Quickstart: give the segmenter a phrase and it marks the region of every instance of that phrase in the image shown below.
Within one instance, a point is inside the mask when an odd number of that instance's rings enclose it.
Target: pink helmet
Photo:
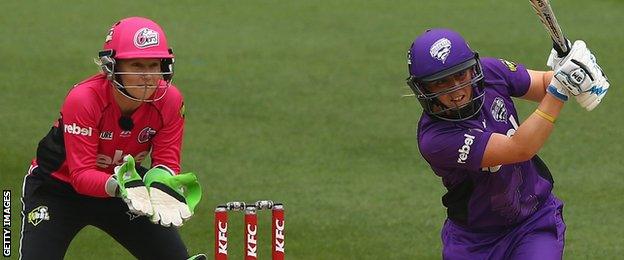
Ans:
[[[153,21],[146,18],[138,17],[129,17],[121,20],[114,24],[107,35],[103,48],[105,50],[115,50],[115,59],[148,58],[173,58],[173,55],[168,46],[165,34],[161,27]]]
[[[102,70],[108,77],[116,88],[125,96],[133,100],[150,102],[162,98],[166,92],[167,87],[169,86],[173,75],[173,69],[174,57],[172,49],[168,47],[167,40],[164,32],[160,26],[152,20],[141,17],[129,17],[116,22],[109,31],[104,43],[103,50],[99,52],[99,56]],[[138,99],[130,95],[125,88],[137,86],[124,86],[121,82],[119,75],[132,73],[115,71],[115,60],[132,59],[137,58],[161,58],[161,74],[166,84],[159,84],[157,93],[150,99]]]

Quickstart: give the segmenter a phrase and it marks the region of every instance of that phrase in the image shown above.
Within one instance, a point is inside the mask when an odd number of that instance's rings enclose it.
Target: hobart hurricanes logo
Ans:
[[[507,118],[507,110],[505,106],[505,104],[502,98],[500,97],[496,97],[492,104],[491,109],[491,113],[494,119],[499,122],[506,122]]]
[[[430,56],[444,63],[450,53],[451,49],[452,46],[450,41],[446,38],[442,38],[434,42],[430,48]]]

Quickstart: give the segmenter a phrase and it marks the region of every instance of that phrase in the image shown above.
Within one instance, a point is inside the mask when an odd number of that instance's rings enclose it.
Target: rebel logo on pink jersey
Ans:
[[[141,28],[135,33],[134,38],[134,44],[136,47],[141,49],[153,46],[158,46],[159,42],[159,36],[157,31],[149,29],[150,28]]]
[[[137,138],[138,142],[140,143],[144,143],[149,141],[156,133],[156,131],[150,127],[146,127],[142,129]]]
[[[75,135],[90,136],[91,136],[93,131],[91,127],[82,127],[78,125],[75,123],[74,123],[70,125],[66,124],[64,124],[64,132]]]

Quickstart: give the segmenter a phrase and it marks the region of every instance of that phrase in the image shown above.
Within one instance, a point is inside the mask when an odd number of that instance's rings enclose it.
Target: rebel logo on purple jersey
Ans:
[[[149,141],[156,133],[156,131],[150,127],[146,127],[142,129],[137,138],[138,142],[140,143],[144,143]]]
[[[464,138],[464,142],[462,146],[458,151],[459,152],[458,157],[457,163],[464,164],[468,158],[469,153],[470,155],[471,146],[474,142],[475,136],[470,135],[468,134],[464,134],[465,140]]]

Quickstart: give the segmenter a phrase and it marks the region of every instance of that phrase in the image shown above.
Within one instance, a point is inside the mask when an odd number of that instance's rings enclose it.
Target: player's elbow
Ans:
[[[515,150],[514,156],[516,162],[520,162],[527,161],[534,157],[537,153],[539,151],[539,147],[532,147],[529,145],[523,144],[525,145],[519,145]]]
[[[536,151],[528,150],[524,150],[526,151],[521,151],[517,156],[517,161],[520,162],[526,161],[531,159],[537,152]]]

